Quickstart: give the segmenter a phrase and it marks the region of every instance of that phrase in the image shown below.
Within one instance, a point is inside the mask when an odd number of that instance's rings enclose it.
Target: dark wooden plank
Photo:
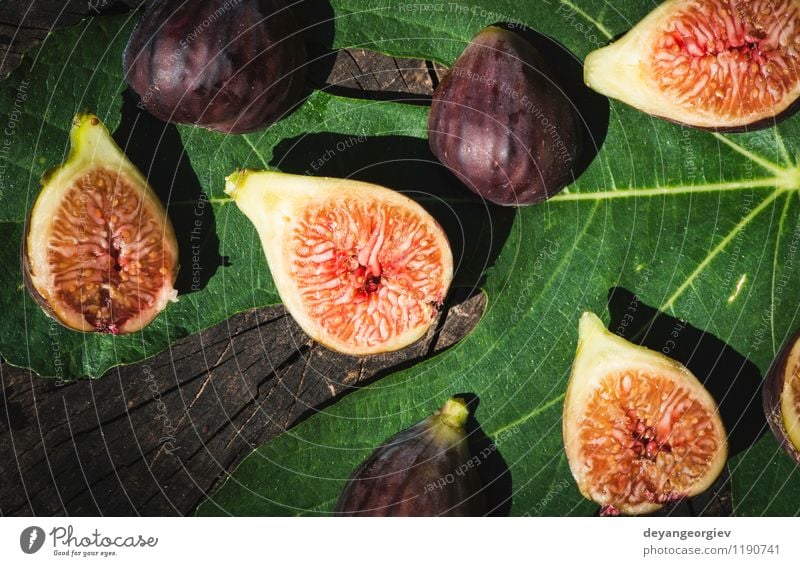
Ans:
[[[238,315],[223,324],[176,344],[172,349],[144,363],[117,368],[98,381],[85,380],[61,385],[0,363],[0,384],[3,398],[0,413],[0,512],[5,515],[138,515],[189,514],[206,493],[214,489],[246,454],[337,397],[390,370],[408,365],[454,343],[475,324],[486,302],[480,293],[450,308],[428,337],[402,352],[361,359],[333,353],[311,342],[279,306]]]
[[[85,17],[94,15],[120,13],[152,2],[152,0],[70,0],[66,1],[42,0],[2,0],[0,14],[0,78],[4,77],[19,64],[22,54],[28,49],[38,44],[51,30],[75,24]]]

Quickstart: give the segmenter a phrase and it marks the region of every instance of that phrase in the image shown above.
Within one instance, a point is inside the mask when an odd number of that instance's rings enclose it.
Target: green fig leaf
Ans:
[[[486,312],[474,331],[453,349],[351,394],[253,452],[198,512],[202,514],[329,514],[349,474],[377,444],[434,411],[448,396],[471,392],[481,399],[475,415],[484,433],[495,441],[512,480],[512,514],[581,515],[595,513],[595,506],[581,498],[569,474],[561,443],[561,409],[582,310],[607,313],[609,291],[620,287],[633,291],[639,300],[716,337],[764,373],[781,343],[798,325],[800,215],[798,157],[800,150],[800,117],[789,119],[775,128],[748,134],[716,134],[685,129],[611,102],[608,131],[593,162],[574,184],[546,204],[509,213],[486,209],[469,195],[431,184],[417,188],[419,199],[434,211],[452,209],[462,220],[464,260],[457,285],[478,285],[489,298]],[[351,166],[372,138],[382,143],[381,160],[420,155],[425,143],[427,110],[424,106],[350,99],[315,91],[297,112],[269,129],[244,136],[227,136],[185,126],[177,129],[201,193],[183,199],[180,186],[160,187],[171,217],[197,217],[214,230],[181,260],[190,285],[195,275],[202,280],[206,255],[222,257],[207,282],[187,292],[142,333],[121,337],[75,334],[50,321],[26,294],[19,268],[19,250],[26,214],[37,193],[40,174],[65,160],[70,121],[75,112],[90,108],[114,131],[124,120],[125,90],[120,58],[135,17],[96,18],[48,37],[0,87],[0,224],[2,246],[0,355],[10,363],[65,380],[103,375],[109,368],[153,356],[177,340],[244,310],[278,302],[254,229],[223,194],[223,177],[239,167],[268,167],[317,174],[336,161]],[[555,39],[579,59],[642,19],[650,6],[631,1],[582,0],[524,3],[508,0],[473,0],[459,3],[403,4],[387,0],[334,0],[335,47],[357,47],[451,64],[478,30],[494,22],[522,23]],[[797,514],[799,505],[786,495],[800,489],[796,469],[764,427],[757,442],[742,447],[729,461],[735,512],[746,515]],[[487,269],[469,253],[488,238],[496,246]],[[348,141],[354,146],[338,152],[335,143]],[[191,223],[177,237],[192,239]]]

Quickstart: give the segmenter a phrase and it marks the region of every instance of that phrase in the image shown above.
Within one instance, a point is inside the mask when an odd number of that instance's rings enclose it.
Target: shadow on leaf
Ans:
[[[453,396],[462,398],[467,402],[469,409],[469,417],[465,427],[468,438],[468,443],[473,460],[478,462],[476,469],[480,478],[483,493],[488,509],[488,516],[509,516],[513,501],[512,476],[507,464],[501,454],[498,446],[485,433],[474,416],[480,402],[479,397],[472,393],[461,393]]]
[[[293,6],[293,12],[304,35],[308,60],[306,85],[308,92],[322,87],[334,66],[335,58],[335,53],[332,48],[335,32],[335,15],[333,9],[327,0],[301,0]]]
[[[138,107],[135,97],[129,90],[123,95],[122,119],[119,127],[113,134],[114,139],[145,177],[164,204],[174,227],[178,243],[180,268],[175,286],[181,295],[202,290],[220,267],[229,265],[227,257],[220,256],[213,208],[202,189],[196,174],[190,164],[177,129],[174,125],[162,122]]]

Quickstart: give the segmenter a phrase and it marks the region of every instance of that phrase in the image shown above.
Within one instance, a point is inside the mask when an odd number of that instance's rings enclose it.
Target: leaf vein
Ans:
[[[613,34],[608,29],[605,25],[591,16],[585,11],[568,0],[559,0],[561,4],[566,6],[594,25],[606,38],[610,40],[613,38]]]
[[[563,400],[565,396],[565,392],[548,401],[544,405],[541,404],[528,413],[506,425],[502,426],[489,434],[490,437],[496,437],[506,431],[514,428],[522,424],[546,411]]]
[[[758,155],[748,149],[725,136],[716,132],[711,134],[720,141],[738,153],[746,157],[763,168],[772,172],[777,175],[781,175],[787,169]]]
[[[634,188],[623,190],[604,191],[580,193],[562,193],[551,198],[549,202],[592,201],[642,197],[665,196],[671,196],[704,193],[718,193],[759,188],[778,188],[779,180],[776,176],[748,181],[735,181],[724,183],[712,183],[690,186],[679,186],[648,188]],[[779,189],[783,190],[799,190],[797,189]]]
[[[742,229],[743,229],[778,197],[784,191],[777,191],[766,198],[733,228],[726,236],[700,263],[697,267],[673,294],[659,309],[664,312],[671,310],[677,300],[712,261],[720,254]]]
[[[779,220],[773,257],[771,284],[770,321],[773,356],[777,351],[777,345],[775,327],[775,303],[776,299],[775,295],[777,263],[780,246],[781,237],[783,233],[786,218],[791,200],[791,194],[786,200]]]
[[[242,137],[255,154],[259,159],[265,168],[269,169],[269,164],[258,149],[253,143],[247,135],[242,135]]]

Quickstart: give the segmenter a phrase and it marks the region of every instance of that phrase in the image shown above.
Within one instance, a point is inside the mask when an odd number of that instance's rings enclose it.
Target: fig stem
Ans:
[[[443,423],[452,428],[457,429],[463,429],[469,415],[469,411],[467,403],[463,398],[455,397],[447,400],[443,406],[436,413],[440,418]]]
[[[235,171],[227,177],[225,179],[225,187],[224,192],[230,197],[235,200],[237,190],[244,182],[249,172],[248,170],[242,169]]]

